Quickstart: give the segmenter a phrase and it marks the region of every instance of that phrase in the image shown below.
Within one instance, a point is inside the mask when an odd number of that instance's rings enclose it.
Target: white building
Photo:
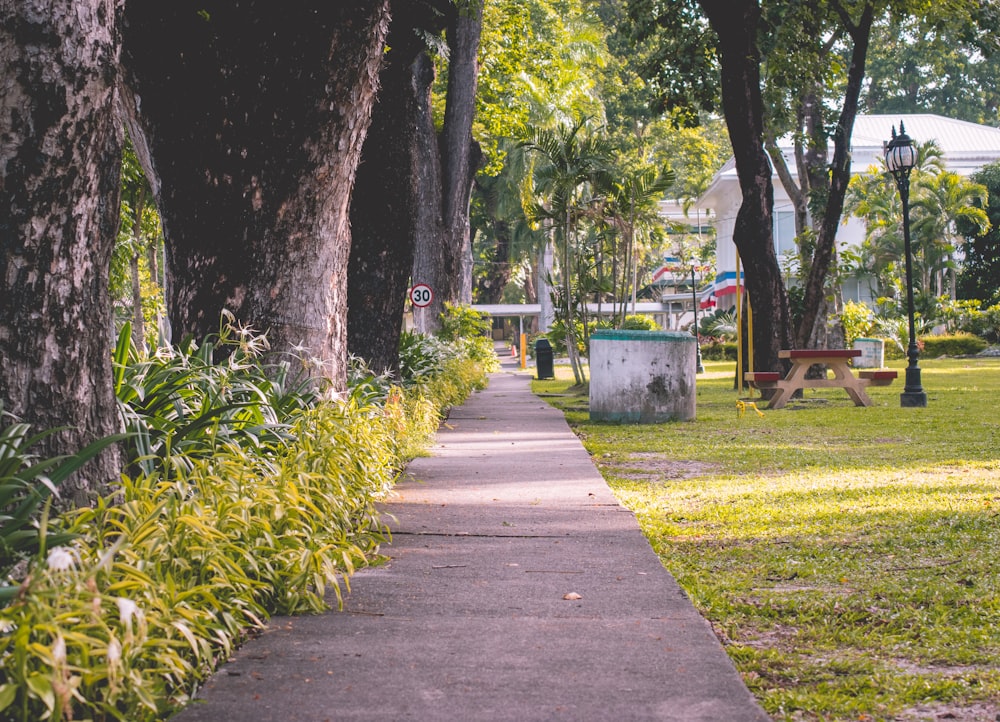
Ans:
[[[865,173],[883,157],[883,143],[889,140],[894,126],[898,129],[901,120],[905,125],[906,133],[918,144],[934,139],[942,150],[947,169],[964,176],[970,175],[985,165],[1000,160],[1000,129],[929,114],[912,115],[858,115],[851,141],[852,173],[857,174]],[[737,266],[736,248],[732,240],[735,221],[742,199],[734,162],[731,158],[716,175],[707,191],[698,199],[697,206],[714,217],[717,233],[717,276],[710,293],[703,298],[701,306],[727,308],[736,305],[730,294],[735,294]],[[774,194],[774,245],[780,263],[783,255],[796,253],[793,207],[778,177],[773,176]],[[838,247],[859,246],[865,235],[864,222],[855,218],[846,218],[838,235]],[[870,290],[850,280],[843,288],[845,299],[870,300]],[[793,149],[790,140],[781,147],[793,176],[797,175]]]

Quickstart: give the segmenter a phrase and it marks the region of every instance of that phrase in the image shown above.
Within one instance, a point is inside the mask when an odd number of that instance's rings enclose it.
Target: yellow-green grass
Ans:
[[[777,411],[738,413],[733,363],[706,363],[707,373],[698,376],[697,421],[650,425],[591,424],[587,418],[584,395],[560,367],[556,381],[535,382],[535,389],[561,407],[621,501],[635,511],[655,550],[717,632],[752,691],[775,720],[935,719],[950,714],[959,719],[995,719],[1000,709],[1000,472],[1000,358],[926,360],[921,363],[928,408],[900,408],[901,378],[891,386],[871,388],[872,408],[854,407],[842,390],[806,391],[805,398]]]

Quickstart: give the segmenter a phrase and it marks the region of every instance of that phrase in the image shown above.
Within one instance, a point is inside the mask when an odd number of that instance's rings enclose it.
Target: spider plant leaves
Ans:
[[[58,525],[47,521],[47,510],[52,498],[58,495],[58,486],[107,447],[124,439],[124,435],[116,435],[97,440],[75,454],[39,460],[32,450],[39,442],[61,429],[53,429],[32,435],[27,424],[15,422],[0,430],[0,571],[5,570],[19,559],[44,551],[45,547],[65,544],[74,538],[73,534],[60,530]]]
[[[223,328],[217,336],[198,343],[188,338],[177,347],[141,358],[124,330],[115,348],[113,377],[126,437],[128,468],[113,495],[49,522],[43,510],[65,478],[99,448],[87,448],[74,458],[36,459],[25,450],[45,435],[32,436],[27,428],[13,423],[1,432],[16,442],[0,448],[0,511],[19,520],[0,519],[19,545],[32,530],[40,537],[36,559],[47,544],[72,542],[73,566],[61,570],[36,562],[15,586],[0,588],[1,720],[13,710],[24,719],[60,718],[147,721],[165,719],[254,628],[261,628],[271,614],[320,611],[340,602],[351,573],[373,560],[389,534],[375,504],[391,487],[403,464],[432,436],[444,408],[484,382],[485,361],[470,362],[462,341],[411,339],[403,378],[374,374],[359,361],[352,362],[350,389],[335,400],[323,400],[323,386],[296,372],[296,360],[264,361],[267,340],[244,329]],[[29,481],[29,490],[4,491],[8,475]],[[54,679],[69,680],[71,697],[45,682]]]

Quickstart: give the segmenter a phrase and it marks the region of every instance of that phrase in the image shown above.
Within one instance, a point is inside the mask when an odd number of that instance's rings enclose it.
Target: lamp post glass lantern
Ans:
[[[917,161],[917,151],[913,140],[906,134],[904,126],[901,120],[899,135],[893,126],[891,139],[884,147],[885,164],[888,171],[892,176],[899,190],[902,204],[908,324],[909,341],[907,351],[908,364],[905,375],[905,386],[900,398],[901,407],[927,407],[927,397],[921,385],[921,371],[918,365],[919,352],[916,339],[914,313],[912,260],[909,215],[909,204],[910,174]]]

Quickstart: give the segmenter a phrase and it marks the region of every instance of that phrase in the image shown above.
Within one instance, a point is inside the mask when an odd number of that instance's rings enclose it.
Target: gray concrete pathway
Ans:
[[[560,412],[531,394],[527,374],[493,374],[489,388],[451,412],[429,457],[413,460],[385,511],[393,516],[389,564],[355,574],[342,612],[273,620],[264,635],[247,643],[206,685],[202,697],[175,718],[179,722],[374,720],[575,720],[666,720],[732,722],[767,720],[711,631],[651,549],[632,514],[619,505]]]

